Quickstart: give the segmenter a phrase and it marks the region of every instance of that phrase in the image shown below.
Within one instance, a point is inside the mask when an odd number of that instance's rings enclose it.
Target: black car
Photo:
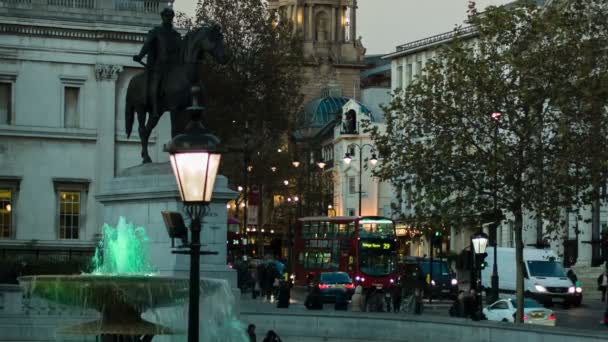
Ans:
[[[400,267],[400,272],[405,279],[411,274],[416,274],[413,284],[416,286],[422,286],[424,290],[424,297],[432,296],[434,298],[448,298],[452,299],[456,298],[458,291],[458,283],[456,275],[449,267],[445,260],[434,259],[432,265],[432,277],[429,276],[431,269],[430,259],[414,257],[408,257],[402,261]],[[408,286],[407,281],[405,281],[404,286]]]
[[[446,261],[437,260],[433,260],[432,267],[432,277],[428,277],[431,271],[431,264],[429,259],[423,259],[419,262],[420,268],[425,280],[425,290],[424,292],[425,296],[432,295],[433,298],[446,298],[455,299],[458,293],[458,282],[455,274],[449,267]]]
[[[335,301],[337,293],[345,292],[349,300],[352,297],[355,287],[354,283],[347,273],[343,272],[320,272],[315,278],[312,283],[312,286],[319,286],[324,301]]]

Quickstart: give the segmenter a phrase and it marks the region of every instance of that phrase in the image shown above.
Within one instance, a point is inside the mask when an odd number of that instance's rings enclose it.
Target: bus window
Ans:
[[[359,237],[390,237],[394,236],[394,226],[392,221],[377,221],[367,222],[361,219],[359,226]]]
[[[352,222],[348,224],[348,236],[353,236],[355,231],[355,224],[356,223]]]
[[[310,238],[311,237],[310,226],[311,223],[309,222],[305,222],[303,223],[302,236],[306,238]]]
[[[319,238],[328,238],[327,229],[328,222],[319,222]]]
[[[328,222],[328,237],[333,238],[335,238],[337,235],[337,227],[338,225],[332,222]]]
[[[320,269],[324,269],[337,268],[338,263],[332,261],[332,253],[326,252],[312,251],[308,252],[300,253],[299,257],[299,261],[302,266],[306,268]]]

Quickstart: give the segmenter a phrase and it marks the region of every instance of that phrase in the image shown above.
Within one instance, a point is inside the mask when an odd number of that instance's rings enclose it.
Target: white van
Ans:
[[[546,305],[550,305],[554,302],[560,302],[567,306],[572,305],[579,306],[582,301],[582,288],[577,286],[567,277],[561,262],[554,251],[545,249],[523,249],[524,267],[524,291],[526,296],[534,299]],[[497,251],[497,268],[499,279],[499,292],[512,294],[516,293],[516,272],[515,249],[499,247]],[[488,265],[482,271],[482,286],[487,289],[491,288],[491,280],[494,258],[494,247],[488,247],[486,251],[488,255],[485,259]]]

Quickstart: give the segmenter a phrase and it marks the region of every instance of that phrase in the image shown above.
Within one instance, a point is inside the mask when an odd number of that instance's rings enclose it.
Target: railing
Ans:
[[[84,15],[92,14],[98,17],[100,14],[104,16],[120,15],[124,12],[131,12],[144,13],[145,17],[157,19],[156,15],[159,14],[162,7],[166,2],[165,0],[0,0],[0,8],[14,9],[19,16],[23,16],[27,13],[19,11],[24,9],[36,11],[46,11],[61,12],[68,9],[65,15],[69,16],[77,12]],[[142,16],[135,16],[132,14],[126,14],[126,16],[132,16],[141,20]],[[49,16],[55,18],[57,13],[51,14],[49,12]]]
[[[31,6],[32,0],[0,0],[0,7],[29,7]]]
[[[470,26],[461,29],[440,34],[422,39],[401,45],[397,46],[397,52],[403,51],[418,47],[423,46],[429,45],[434,43],[453,39],[457,35],[464,36],[472,34],[477,31],[474,26]]]
[[[114,9],[120,11],[124,10],[128,11],[132,11],[150,13],[160,13],[160,5],[159,7],[160,2],[157,0],[114,0]]]
[[[48,7],[49,6],[65,8],[77,8],[92,9],[96,8],[96,1],[94,0],[47,0]]]

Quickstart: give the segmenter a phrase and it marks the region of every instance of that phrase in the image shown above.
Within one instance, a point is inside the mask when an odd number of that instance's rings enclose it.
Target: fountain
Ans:
[[[69,334],[101,336],[101,341],[110,342],[151,341],[155,335],[185,335],[185,318],[179,318],[187,310],[180,310],[186,306],[189,290],[189,279],[160,276],[148,261],[148,240],[144,227],[134,227],[121,217],[116,228],[104,224],[102,237],[92,262],[94,270],[91,274],[73,275],[20,276],[19,281],[24,290],[26,296],[34,296],[60,304],[95,310],[101,315],[98,320],[62,328],[59,333]],[[201,279],[201,302],[202,314],[200,326],[202,341],[245,341],[244,331],[232,314],[232,294],[226,280]],[[176,307],[166,320],[176,326],[167,326],[151,322],[142,318],[143,312],[167,307]],[[152,316],[160,317],[159,310]]]

